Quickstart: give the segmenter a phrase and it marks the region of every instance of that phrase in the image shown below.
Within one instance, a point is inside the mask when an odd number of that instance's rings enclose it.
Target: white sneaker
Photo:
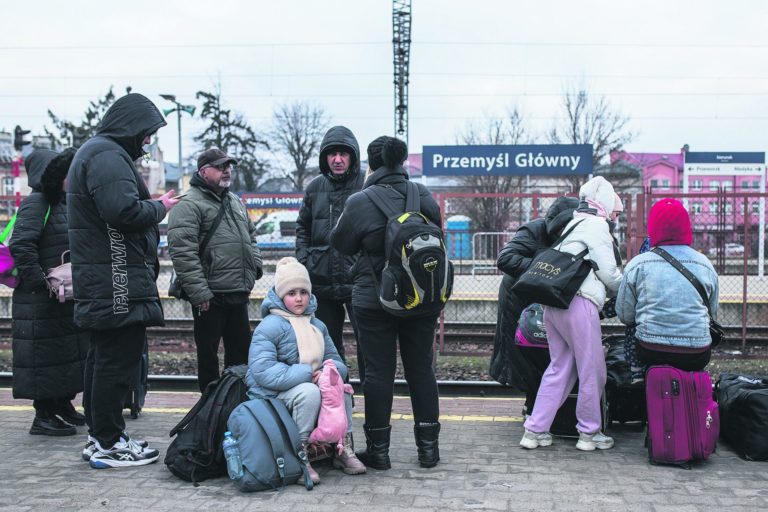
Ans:
[[[579,439],[576,445],[576,448],[583,451],[593,451],[597,449],[603,450],[612,448],[614,445],[614,439],[603,434],[602,432],[598,431],[597,433],[591,434],[579,433]]]
[[[552,444],[552,436],[549,432],[537,433],[530,431],[526,429],[524,434],[519,444],[522,447],[528,449],[532,449],[549,446]]]
[[[148,448],[148,442],[145,440],[137,440],[130,438],[127,432],[123,432],[119,441],[129,444],[132,450],[138,452],[142,452],[143,450]],[[96,440],[93,436],[88,435],[86,444],[82,452],[82,459],[87,462],[91,460],[89,459],[99,450],[96,444]]]

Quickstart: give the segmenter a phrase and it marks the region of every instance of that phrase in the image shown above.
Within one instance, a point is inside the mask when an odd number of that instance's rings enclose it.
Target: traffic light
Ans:
[[[24,136],[29,134],[31,130],[23,130],[18,124],[14,131],[14,148],[18,151],[22,151],[23,146],[32,143],[29,141],[24,140]]]

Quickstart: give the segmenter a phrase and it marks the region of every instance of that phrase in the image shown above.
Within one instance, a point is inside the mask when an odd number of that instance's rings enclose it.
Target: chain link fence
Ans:
[[[768,326],[768,280],[765,276],[764,225],[760,220],[765,218],[765,194],[757,192],[734,192],[720,189],[716,191],[665,194],[649,193],[623,197],[625,211],[620,217],[614,232],[625,262],[637,254],[646,234],[647,211],[661,197],[673,197],[682,201],[690,213],[694,236],[693,247],[710,258],[720,278],[720,302],[719,321],[727,326],[741,328],[745,338],[748,328]],[[445,324],[492,325],[496,322],[498,291],[502,276],[496,267],[497,254],[512,238],[516,230],[525,223],[544,216],[560,193],[515,194],[444,193],[435,195],[441,208],[449,256],[454,263],[456,276],[453,295],[440,322],[442,339]],[[258,320],[261,316],[259,310],[261,301],[273,283],[274,267],[278,259],[295,253],[295,221],[293,231],[277,226],[263,226],[264,237],[280,230],[280,243],[264,243],[261,250],[265,269],[264,277],[256,283],[251,296],[251,319]],[[191,320],[193,313],[189,303],[167,297],[167,291],[172,265],[165,249],[161,253],[161,271],[157,282],[166,317],[171,320]],[[291,215],[290,210],[282,209],[274,220],[264,208],[261,199],[272,197],[267,195],[253,195],[243,199],[252,215],[274,222]],[[302,195],[283,195],[279,200],[290,203],[296,212]],[[0,207],[0,213],[14,209],[15,198],[7,197]],[[0,295],[10,296],[10,289],[2,289]],[[605,323],[619,323],[615,318]]]

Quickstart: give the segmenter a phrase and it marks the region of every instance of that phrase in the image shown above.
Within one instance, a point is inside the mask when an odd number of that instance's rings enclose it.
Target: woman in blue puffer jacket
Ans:
[[[278,261],[275,274],[275,285],[269,291],[261,307],[262,320],[254,332],[249,350],[248,369],[246,380],[251,398],[262,397],[278,398],[284,402],[297,425],[301,441],[306,449],[309,436],[316,426],[321,404],[321,393],[317,383],[323,362],[329,358],[333,361],[341,377],[346,380],[348,371],[337,351],[325,325],[313,316],[318,306],[316,298],[311,292],[312,287],[307,269],[292,256]],[[352,438],[352,400],[350,395],[345,394],[348,431],[343,440],[343,452],[334,457],[333,465],[347,474],[366,473],[366,468],[355,456]],[[318,473],[308,464],[307,470],[315,485],[321,481]]]

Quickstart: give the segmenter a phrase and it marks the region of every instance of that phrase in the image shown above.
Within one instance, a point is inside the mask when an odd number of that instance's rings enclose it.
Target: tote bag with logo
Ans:
[[[513,286],[512,290],[522,299],[528,303],[537,303],[566,310],[579,288],[593,267],[592,262],[584,259],[588,252],[588,248],[577,254],[567,253],[554,248],[562,243],[577,225],[581,223],[583,219],[577,222],[560,237],[553,245],[536,256],[530,266]]]

